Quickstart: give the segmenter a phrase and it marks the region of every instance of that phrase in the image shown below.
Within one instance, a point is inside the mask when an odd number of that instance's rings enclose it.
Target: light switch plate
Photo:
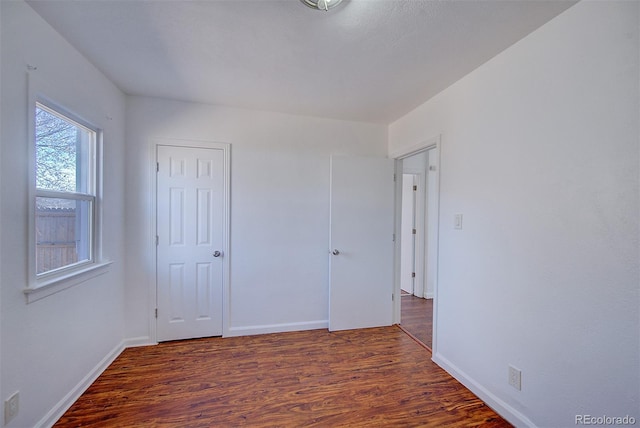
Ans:
[[[463,215],[461,214],[455,214],[454,217],[454,228],[460,230],[462,229]]]

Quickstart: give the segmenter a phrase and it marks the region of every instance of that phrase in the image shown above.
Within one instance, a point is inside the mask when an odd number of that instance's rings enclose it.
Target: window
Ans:
[[[96,211],[96,151],[97,131],[42,103],[36,101],[35,108],[35,269],[36,278],[50,277],[67,272],[95,261]]]

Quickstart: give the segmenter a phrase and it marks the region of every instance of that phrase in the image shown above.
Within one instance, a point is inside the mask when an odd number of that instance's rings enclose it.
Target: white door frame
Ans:
[[[402,167],[402,160],[420,152],[436,149],[435,163],[430,159],[430,164],[435,166],[435,203],[433,209],[435,213],[435,221],[436,225],[434,234],[428,237],[429,240],[433,239],[435,243],[436,253],[434,259],[435,261],[434,266],[428,266],[427,269],[434,269],[434,274],[435,280],[434,287],[433,322],[432,355],[436,355],[437,341],[438,275],[439,255],[439,223],[440,211],[439,207],[440,201],[440,166],[441,134],[409,147],[389,153],[389,157],[395,159],[396,176],[400,178],[403,172]],[[395,256],[395,275],[394,296],[399,296],[394,301],[394,323],[400,323],[401,310],[400,306],[401,298],[400,264],[401,232],[401,224],[400,224],[402,204],[401,198],[402,192],[402,180],[396,180],[395,215],[396,219],[395,232],[396,239]]]
[[[230,272],[230,161],[231,144],[226,143],[173,139],[152,139],[149,144],[150,156],[150,182],[151,186],[150,197],[150,206],[152,210],[149,233],[149,253],[152,259],[150,264],[154,269],[154,274],[150,275],[148,287],[149,293],[149,311],[150,341],[158,344],[157,337],[156,313],[157,305],[157,254],[156,247],[157,225],[157,146],[168,146],[207,149],[217,149],[223,151],[223,162],[224,168],[223,181],[223,199],[225,206],[223,213],[223,241],[222,250],[224,257],[222,261],[223,265],[223,295],[222,324],[223,338],[229,335],[229,309],[230,284],[229,280]]]

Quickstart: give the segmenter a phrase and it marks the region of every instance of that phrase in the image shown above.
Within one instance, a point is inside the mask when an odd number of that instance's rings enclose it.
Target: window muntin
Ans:
[[[35,271],[37,277],[46,276],[94,261],[95,209],[96,200],[95,181],[95,159],[96,131],[83,125],[54,109],[37,102],[35,109],[35,252]]]

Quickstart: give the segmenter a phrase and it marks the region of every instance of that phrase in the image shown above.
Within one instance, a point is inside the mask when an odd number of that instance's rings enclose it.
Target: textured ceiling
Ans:
[[[297,0],[126,1],[110,0],[75,1],[71,0],[29,0],[29,4],[62,35],[126,93],[222,105],[359,121],[390,123],[422,103],[572,5],[570,1],[496,1],[344,0],[343,5],[329,12],[314,11]]]

